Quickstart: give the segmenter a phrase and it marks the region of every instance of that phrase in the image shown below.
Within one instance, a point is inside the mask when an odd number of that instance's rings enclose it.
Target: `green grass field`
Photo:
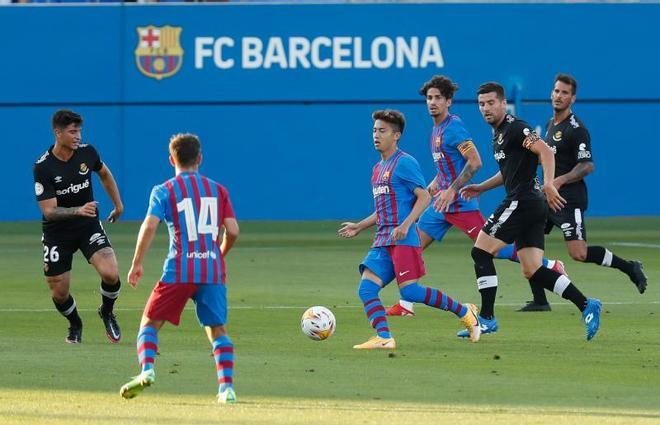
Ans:
[[[589,296],[602,298],[604,305],[600,334],[587,344],[578,310],[551,294],[552,313],[517,313],[513,310],[531,297],[515,263],[497,261],[500,283],[496,313],[501,330],[473,345],[454,336],[460,325],[452,314],[418,305],[416,318],[392,318],[389,323],[399,346],[393,355],[385,352],[357,352],[350,347],[372,335],[357,296],[357,265],[369,248],[371,233],[350,241],[337,238],[335,222],[243,223],[240,240],[228,257],[230,329],[236,352],[235,381],[239,404],[228,407],[215,404],[215,373],[209,345],[191,309],[186,310],[180,328],[165,327],[160,335],[160,354],[156,360],[157,382],[141,396],[128,402],[118,396],[119,387],[137,371],[134,343],[141,310],[160,271],[167,244],[164,226],[148,257],[146,277],[136,291],[125,284],[116,308],[125,339],[116,346],[107,341],[95,311],[100,301],[98,277],[79,253],[74,262],[72,288],[85,324],[82,345],[65,345],[66,321],[54,310],[42,273],[39,223],[0,223],[0,359],[0,424],[176,424],[235,423],[239,424],[398,423],[449,423],[457,420],[493,424],[660,424],[660,218],[589,219],[590,243],[607,246],[619,256],[643,260],[649,280],[647,294],[639,295],[631,282],[618,271],[570,261],[557,231],[547,239],[547,256],[563,258],[572,279]],[[469,251],[471,244],[463,235],[453,230],[442,243],[432,247],[424,254],[429,275],[422,282],[437,287],[459,300],[479,303]],[[299,316],[310,305],[326,305],[336,314],[338,325],[335,335],[325,342],[312,342],[299,331]],[[124,281],[133,249],[138,223],[106,225],[118,255]],[[386,305],[398,299],[395,287],[382,291]]]

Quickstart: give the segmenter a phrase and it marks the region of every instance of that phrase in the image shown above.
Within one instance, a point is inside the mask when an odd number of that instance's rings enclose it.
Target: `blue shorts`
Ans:
[[[418,228],[436,241],[441,241],[446,233],[453,225],[447,221],[443,213],[435,211],[432,204],[428,206],[419,219],[418,224]]]
[[[201,284],[192,298],[195,304],[197,317],[201,326],[210,326],[225,325],[227,322],[227,294],[226,285],[222,284]]]
[[[222,284],[178,284],[158,282],[154,288],[145,307],[144,315],[153,320],[165,320],[175,325],[179,324],[181,314],[188,300],[192,299],[195,303],[198,322],[203,326],[210,326],[225,325],[227,321],[227,309],[226,286]]]
[[[394,246],[372,247],[364,259],[359,266],[360,275],[367,268],[379,277],[385,286],[396,278],[398,283],[414,280],[418,280],[425,275],[425,268],[420,247],[416,247],[403,245]]]

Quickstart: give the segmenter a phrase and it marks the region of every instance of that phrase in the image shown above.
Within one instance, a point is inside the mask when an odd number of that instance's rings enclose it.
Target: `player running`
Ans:
[[[121,286],[115,254],[99,218],[97,203],[94,199],[91,172],[96,172],[114,207],[107,219],[113,223],[123,213],[123,206],[116,182],[108,166],[104,164],[93,145],[82,143],[82,132],[83,118],[71,110],[57,110],[51,119],[56,142],[36,162],[33,169],[36,198],[42,213],[44,273],[56,308],[69,322],[68,334],[64,341],[73,344],[82,342],[83,323],[78,313],[76,301],[70,293],[70,278],[73,256],[80,249],[88,262],[94,267],[101,278],[100,289],[102,303],[98,310],[110,342],[117,343],[121,340],[121,331],[113,311],[115,302],[119,295]]]
[[[375,148],[380,154],[382,160],[374,166],[371,180],[375,207],[375,212],[358,223],[344,222],[338,232],[344,238],[353,238],[363,230],[375,225],[377,229],[371,249],[359,267],[361,278],[358,293],[371,326],[376,330],[377,335],[364,343],[354,346],[355,349],[395,349],[396,343],[390,332],[385,312],[379,297],[380,290],[395,278],[402,297],[413,302],[420,302],[432,307],[450,311],[458,317],[472,341],[477,342],[480,336],[480,330],[476,307],[471,304],[461,304],[437,289],[423,286],[417,282],[425,273],[416,221],[430,202],[431,197],[427,190],[419,165],[413,157],[397,148],[405,126],[404,115],[397,110],[380,110],[373,113],[373,140]]]
[[[152,242],[160,220],[167,223],[170,236],[169,251],[164,263],[162,276],[153,289],[145,307],[137,339],[137,352],[141,373],[119,389],[121,396],[128,399],[137,396],[142,390],[155,382],[154,362],[158,348],[158,332],[166,321],[178,326],[181,314],[189,298],[194,301],[199,322],[204,328],[211,344],[217,372],[219,403],[236,403],[236,396],[233,386],[233,369],[234,359],[233,344],[227,333],[227,309],[225,264],[224,259],[238,237],[239,229],[227,191],[223,186],[197,172],[202,159],[200,140],[193,134],[179,134],[172,137],[169,145],[170,163],[175,167],[175,177],[153,188],[146,217],[141,225],[131,268],[128,274],[128,281],[135,289],[143,274],[143,261]],[[225,231],[221,236],[222,226]]]
[[[585,215],[588,205],[588,194],[584,178],[594,170],[590,134],[583,122],[570,110],[576,100],[577,82],[572,76],[565,74],[557,74],[551,95],[553,116],[546,125],[545,140],[555,154],[555,174],[554,185],[567,203],[560,211],[550,211],[545,231],[547,235],[555,226],[562,231],[569,254],[574,260],[614,268],[626,274],[635,285],[641,295],[646,291],[647,279],[640,261],[622,259],[603,246],[587,246]],[[543,287],[530,284],[534,299],[518,310],[523,312],[551,310]]]
[[[422,249],[425,249],[435,241],[441,242],[447,231],[454,225],[467,236],[474,241],[486,221],[479,210],[478,199],[463,200],[458,194],[459,190],[471,181],[472,176],[482,167],[481,158],[471,136],[460,117],[449,112],[455,92],[459,89],[457,85],[447,77],[437,74],[419,90],[420,95],[425,96],[428,111],[434,123],[430,143],[431,152],[437,172],[433,180],[428,184],[427,189],[434,198],[433,204],[426,208],[418,223]],[[387,308],[387,316],[414,316],[413,303],[401,298],[399,303]],[[519,262],[514,244],[503,247],[495,257]],[[549,260],[543,257],[543,265],[563,274],[565,273],[562,262],[558,260]],[[494,313],[486,311],[486,316]]]
[[[498,163],[500,171],[484,182],[465,186],[460,192],[464,198],[471,199],[483,192],[504,184],[506,196],[479,233],[471,253],[473,258],[478,287],[491,312],[495,301],[498,282],[493,260],[494,254],[507,244],[516,242],[523,275],[531,282],[552,291],[575,304],[582,313],[582,318],[586,327],[586,340],[592,340],[599,328],[601,305],[598,299],[587,299],[571,281],[568,277],[542,266],[544,243],[544,229],[549,207],[558,212],[566,203],[554,185],[554,156],[551,150],[526,122],[506,113],[506,103],[503,86],[494,82],[488,82],[481,85],[478,91],[478,102],[480,111],[485,120],[493,128],[493,139],[492,143],[495,159]],[[485,334],[497,327],[495,316],[486,316],[482,313],[480,320],[486,324]],[[543,170],[544,182],[541,192],[535,173],[540,162]],[[467,336],[461,331],[457,336]]]

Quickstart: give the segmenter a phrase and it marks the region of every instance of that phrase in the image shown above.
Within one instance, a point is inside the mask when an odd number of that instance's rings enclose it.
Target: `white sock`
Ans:
[[[400,300],[399,303],[401,306],[402,307],[412,312],[413,310],[413,302],[406,301],[404,300]]]

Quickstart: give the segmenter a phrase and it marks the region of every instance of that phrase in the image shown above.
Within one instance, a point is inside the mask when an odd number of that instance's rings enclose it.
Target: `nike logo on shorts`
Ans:
[[[399,276],[401,277],[405,275],[410,272],[408,269],[407,271],[401,272],[399,272]]]

